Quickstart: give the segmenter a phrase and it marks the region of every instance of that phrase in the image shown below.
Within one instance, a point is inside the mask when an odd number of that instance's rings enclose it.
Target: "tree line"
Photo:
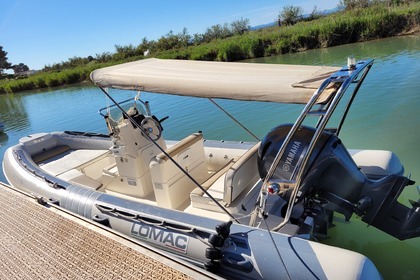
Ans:
[[[149,53],[157,53],[165,51],[179,49],[211,42],[212,40],[228,38],[229,37],[242,34],[250,29],[249,23],[249,19],[245,19],[241,18],[230,23],[221,24],[217,24],[210,27],[202,34],[198,34],[190,35],[186,27],[180,33],[174,33],[171,29],[167,34],[163,35],[157,40],[148,40],[146,37],[142,38],[141,43],[136,46],[131,44],[123,46],[121,45],[115,45],[115,53],[105,52],[94,56],[89,56],[85,58],[77,57],[69,58],[68,61],[45,66],[43,71],[54,71],[71,68],[78,66],[87,64],[90,62],[95,61],[101,63],[106,63],[114,61],[119,61],[135,57],[145,56]]]
[[[309,21],[317,19],[323,16],[322,11],[318,10],[316,6],[313,8],[312,12],[305,16],[302,8],[298,6],[289,5],[284,7],[282,11],[279,13],[277,21],[279,26],[283,25],[291,25],[295,24],[300,21]],[[340,10],[351,10],[363,8],[367,8],[373,6],[386,6],[390,7],[392,6],[407,5],[411,3],[417,2],[420,0],[340,0],[339,4],[337,8]]]
[[[5,51],[4,51],[2,46],[0,46],[0,75],[3,74],[4,70],[11,69],[13,69],[15,74],[24,73],[22,72],[29,71],[29,67],[23,63],[12,65],[12,63],[8,62],[7,54],[9,54]]]
[[[125,46],[119,45],[115,45],[115,53],[105,52],[94,56],[82,57],[73,56],[66,61],[44,66],[43,71],[59,71],[86,65],[94,61],[101,63],[106,63],[144,56],[150,54],[159,53],[172,50],[177,50],[191,46],[196,46],[208,43],[220,39],[224,39],[238,35],[241,35],[250,30],[249,19],[245,19],[241,18],[230,23],[218,24],[212,26],[206,29],[204,33],[190,35],[186,27],[180,33],[174,33],[171,29],[167,34],[163,35],[157,40],[149,40],[145,37],[141,40],[140,44],[136,46],[131,44]],[[293,25],[301,21],[309,21],[317,19],[325,15],[315,6],[310,14],[304,15],[304,10],[298,6],[288,5],[281,10],[275,20],[279,26],[284,26]],[[419,0],[341,0],[338,8],[348,10],[377,5],[385,5],[390,6],[408,4],[412,2],[416,2]],[[13,69],[15,74],[22,73],[29,70],[28,66],[23,63],[13,65],[7,61],[7,52],[4,51],[2,46],[0,46],[0,74],[7,69]]]
[[[359,8],[366,8],[370,6],[377,5],[385,5],[389,7],[392,6],[402,5],[417,2],[420,0],[340,0],[340,5],[347,10]]]
[[[256,30],[251,30],[249,26],[249,20],[243,19],[227,24],[210,26],[203,34],[190,35],[185,27],[178,35],[171,31],[155,41],[150,41],[144,37],[139,45],[115,46],[116,53],[104,53],[86,57],[73,57],[66,61],[48,66],[36,74],[27,78],[16,80],[0,80],[0,92],[15,92],[25,90],[77,83],[88,79],[90,72],[98,68],[135,60],[143,59],[148,56],[165,59],[181,59],[231,61],[296,52],[311,49],[329,47],[344,44],[398,35],[409,30],[418,29],[420,16],[420,1],[388,0],[384,1],[376,0],[369,1],[363,0],[343,0],[347,6],[343,6],[338,12],[327,15],[318,11],[315,7],[311,13],[304,15],[301,8],[294,6],[286,6],[278,15],[281,27],[274,26]]]

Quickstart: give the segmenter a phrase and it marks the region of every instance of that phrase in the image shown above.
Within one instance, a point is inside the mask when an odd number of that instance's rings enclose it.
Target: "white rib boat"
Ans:
[[[420,202],[413,202],[410,209],[397,201],[402,189],[415,183],[403,175],[404,169],[397,156],[392,151],[370,150],[347,150],[339,137],[341,127],[353,100],[374,61],[351,62],[341,69],[334,67],[187,61],[148,59],[96,70],[91,75],[92,81],[114,102],[108,91],[114,88],[134,91],[136,97],[126,102],[116,103],[101,110],[110,135],[73,132],[38,133],[22,138],[18,144],[8,149],[4,155],[3,169],[7,179],[12,186],[37,195],[41,203],[53,203],[135,238],[142,240],[227,278],[254,279],[286,278],[291,279],[381,279],[380,274],[370,260],[358,253],[317,243],[312,240],[326,235],[334,212],[342,213],[348,221],[354,212],[365,222],[399,239],[415,238],[420,235]],[[220,108],[216,101],[220,98],[239,100],[307,104],[294,124],[281,124],[253,143],[233,142],[205,139],[205,130],[187,135],[180,141],[166,141],[162,133],[164,120],[152,115],[150,103],[140,97],[142,91],[208,98]],[[336,128],[325,128],[343,96],[347,96],[347,106],[341,106],[341,121]],[[306,125],[310,119],[318,120],[315,126]],[[177,127],[165,129],[184,129],[180,121]]]

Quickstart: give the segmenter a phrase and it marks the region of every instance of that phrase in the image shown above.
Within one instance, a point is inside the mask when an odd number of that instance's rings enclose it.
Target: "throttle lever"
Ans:
[[[169,116],[165,116],[167,117],[163,117],[163,118],[159,120],[159,123],[161,123],[169,118]]]

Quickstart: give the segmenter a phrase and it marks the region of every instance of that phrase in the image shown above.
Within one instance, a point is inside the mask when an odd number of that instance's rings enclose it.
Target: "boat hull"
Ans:
[[[217,230],[224,221],[199,216],[176,210],[167,209],[132,199],[121,197],[80,186],[55,177],[42,170],[32,159],[32,151],[23,145],[19,144],[8,149],[4,155],[3,170],[8,181],[14,187],[35,195],[40,202],[57,204],[70,211],[108,226],[117,231],[152,245],[198,265],[203,266],[225,277],[247,279],[271,279],[285,276],[294,279],[330,279],[334,278],[347,279],[381,279],[380,274],[369,259],[357,253],[321,244],[296,237],[236,223],[229,226],[229,234],[222,238]],[[78,136],[69,140],[84,142],[87,146],[96,144],[99,148],[108,145],[110,140],[99,137]],[[222,243],[216,246],[208,241],[212,238],[221,239]]]

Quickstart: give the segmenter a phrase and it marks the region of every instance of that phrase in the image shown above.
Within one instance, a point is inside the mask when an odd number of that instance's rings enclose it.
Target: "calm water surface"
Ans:
[[[353,55],[357,58],[375,58],[375,63],[359,93],[353,105],[341,134],[341,139],[348,148],[393,150],[398,156],[405,166],[406,173],[412,172],[412,178],[420,184],[420,128],[420,34],[417,35],[373,41],[296,54],[251,60],[257,63],[320,64],[340,66],[345,64],[347,56]],[[97,111],[109,103],[97,87],[85,86],[78,86],[49,91],[0,95],[0,121],[5,124],[5,133],[0,134],[0,162],[7,147],[17,143],[21,137],[34,133],[69,130],[86,131],[106,133],[105,123]],[[330,239],[321,242],[359,252],[371,258],[386,279],[420,279],[420,238],[401,242],[372,227],[368,227],[357,218],[353,218],[350,223],[344,223],[342,216],[335,216],[335,227],[330,230]],[[253,140],[229,121],[207,100],[157,95],[145,93],[141,95],[151,102],[152,112],[159,118],[171,116],[164,124],[164,138],[169,139],[180,139],[193,132],[202,130],[207,139],[244,140],[248,141]],[[223,100],[219,102],[258,136],[262,137],[273,127],[279,123],[293,122],[303,107],[299,105],[287,105],[263,103],[251,103]],[[403,192],[401,202],[407,204],[408,197],[416,200],[420,197],[414,187]],[[112,93],[117,100],[124,100],[132,97],[132,93],[120,91]],[[0,172],[0,181],[6,181],[2,172]]]

